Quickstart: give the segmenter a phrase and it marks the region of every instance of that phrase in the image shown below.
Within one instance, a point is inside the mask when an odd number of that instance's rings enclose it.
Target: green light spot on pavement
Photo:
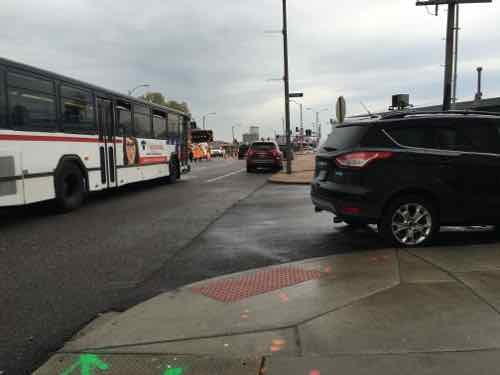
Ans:
[[[166,369],[163,375],[182,375],[184,371],[182,368],[170,368]]]
[[[84,354],[79,357],[78,361],[64,371],[60,375],[80,374],[81,375],[93,375],[95,369],[101,370],[105,371],[109,369],[109,365],[102,361],[96,355],[92,354]],[[80,372],[74,372],[79,368],[80,368]]]

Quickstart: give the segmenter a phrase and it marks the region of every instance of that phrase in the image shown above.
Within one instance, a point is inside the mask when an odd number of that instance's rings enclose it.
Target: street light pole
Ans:
[[[203,130],[207,129],[206,128],[206,120],[207,116],[213,115],[217,115],[216,114],[215,112],[210,112],[212,113],[208,113],[204,115],[203,116]]]
[[[131,96],[132,96],[133,92],[140,88],[150,87],[150,84],[143,84],[139,85],[135,87],[131,90],[128,90],[128,95]]]
[[[237,126],[232,126],[232,141],[234,145],[235,141],[237,141],[235,137],[235,127],[239,127],[239,125],[235,125]]]
[[[313,123],[315,132],[318,139],[319,141],[320,131],[320,123],[319,118],[320,112],[329,111],[329,108],[324,108],[320,110],[314,110],[314,108],[306,108],[306,110],[309,110],[313,112]]]
[[[301,151],[303,150],[304,136],[303,111],[303,105],[301,102],[300,107],[300,144],[301,142],[300,147]]]
[[[316,111],[316,135],[318,135],[319,121],[319,111]]]
[[[284,54],[284,78],[285,100],[285,113],[286,133],[287,155],[287,166],[286,170],[287,174],[292,174],[292,161],[290,132],[290,122],[289,83],[288,51],[288,42],[287,19],[287,4],[286,0],[282,0],[283,4],[283,32]]]
[[[298,105],[299,105],[300,111],[300,130],[299,137],[301,145],[300,146],[301,150],[303,149],[304,133],[303,113],[303,104],[292,100],[289,101]]]

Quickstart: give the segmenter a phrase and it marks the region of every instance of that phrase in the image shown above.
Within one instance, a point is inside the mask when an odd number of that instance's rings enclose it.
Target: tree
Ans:
[[[158,92],[148,92],[143,95],[139,97],[140,99],[164,106],[187,113],[190,113],[189,106],[187,102],[178,102],[174,100],[167,100],[163,94]]]
[[[182,102],[180,103],[174,100],[171,100],[167,102],[167,106],[170,108],[178,110],[186,113],[190,113],[189,106],[186,102]]]
[[[140,99],[157,104],[165,106],[167,105],[166,99],[165,99],[164,95],[158,92],[146,92],[145,94],[139,97]]]

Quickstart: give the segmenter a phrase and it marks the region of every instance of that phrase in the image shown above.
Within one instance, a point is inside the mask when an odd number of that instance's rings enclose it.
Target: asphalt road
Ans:
[[[94,318],[100,312],[127,308],[125,302],[133,289],[171,259],[231,206],[265,184],[267,175],[248,175],[243,171],[244,161],[219,161],[198,164],[191,173],[175,185],[167,185],[156,182],[136,185],[92,196],[85,206],[78,211],[63,215],[52,214],[45,204],[32,207],[0,210],[0,374],[25,374],[47,358],[48,353],[57,349],[84,324]],[[135,294],[139,301],[142,296]]]
[[[341,224],[333,225],[329,213],[315,214],[308,195],[308,187],[272,185],[265,183],[268,175],[244,173],[242,161],[214,161],[198,165],[191,174],[176,185],[165,185],[156,182],[137,185],[93,196],[81,210],[63,215],[49,213],[46,205],[0,211],[0,276],[0,374],[23,374],[35,368],[85,324],[101,312],[113,310],[120,311],[164,291],[206,278],[253,268],[331,254],[381,248],[384,244],[373,229],[369,228],[354,231]],[[481,229],[473,231],[447,230],[438,237],[437,243],[444,246],[498,241],[498,235]]]

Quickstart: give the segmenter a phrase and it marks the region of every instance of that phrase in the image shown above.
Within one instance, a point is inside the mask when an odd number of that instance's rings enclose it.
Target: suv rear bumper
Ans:
[[[274,169],[278,169],[282,167],[282,163],[281,159],[255,159],[251,158],[253,159],[247,159],[247,167],[260,169],[266,169],[270,168]]]
[[[355,219],[358,221],[369,223],[377,223],[382,213],[382,200],[378,201],[373,199],[374,194],[370,190],[356,186],[345,185],[341,185],[330,182],[320,182],[316,180],[311,184],[311,198],[314,205],[317,209],[331,212],[337,217],[349,219]]]

